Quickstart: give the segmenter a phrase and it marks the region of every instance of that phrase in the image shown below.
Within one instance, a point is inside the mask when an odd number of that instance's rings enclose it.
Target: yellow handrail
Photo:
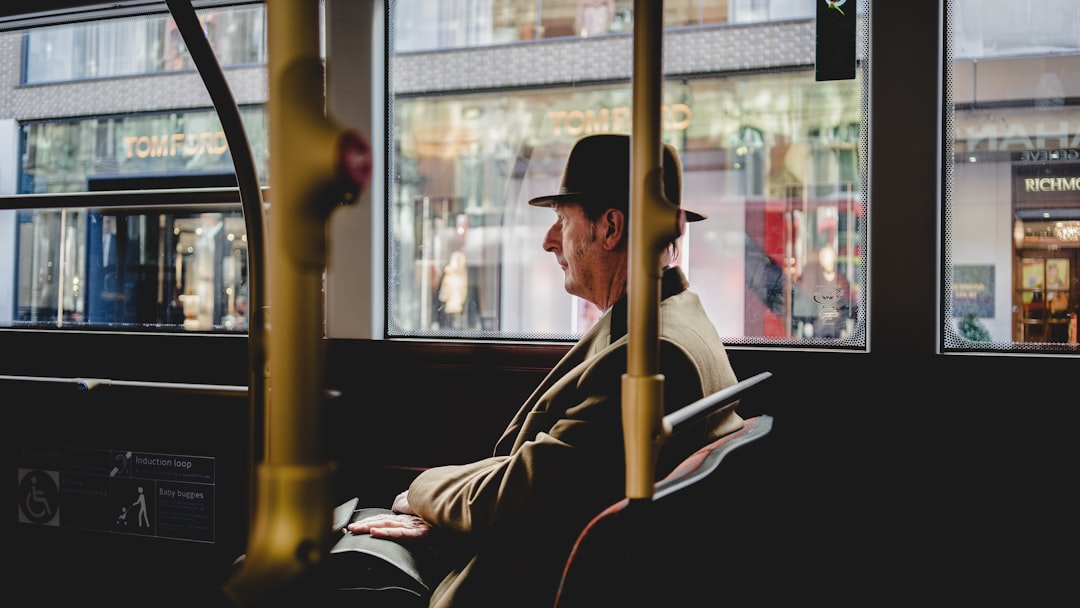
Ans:
[[[268,284],[273,308],[267,324],[270,369],[263,462],[258,467],[256,502],[245,561],[238,572],[225,584],[224,593],[239,606],[261,605],[275,601],[284,590],[297,588],[327,557],[331,539],[333,465],[324,454],[324,400],[323,277],[327,256],[327,223],[330,214],[341,202],[351,202],[371,176],[370,148],[360,135],[335,125],[325,114],[324,68],[319,51],[319,3],[309,0],[268,0],[267,5],[268,45],[270,177],[272,196]]]
[[[633,38],[632,113],[632,176],[631,187],[628,301],[628,365],[622,382],[623,392],[622,410],[626,461],[626,496],[632,499],[652,497],[657,456],[664,439],[662,420],[663,412],[663,377],[659,372],[659,347],[660,255],[666,243],[678,234],[679,207],[667,200],[663,192],[662,145],[660,134],[660,112],[662,85],[663,2],[658,0],[635,0]]]

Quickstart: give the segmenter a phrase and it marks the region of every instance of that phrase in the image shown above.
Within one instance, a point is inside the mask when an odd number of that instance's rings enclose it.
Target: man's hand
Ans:
[[[427,536],[430,531],[430,525],[419,516],[402,513],[392,513],[394,514],[370,516],[347,525],[348,532],[355,534],[370,534],[372,537],[397,540],[417,539]]]

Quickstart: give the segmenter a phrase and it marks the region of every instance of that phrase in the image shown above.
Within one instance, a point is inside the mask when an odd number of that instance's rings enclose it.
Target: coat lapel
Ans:
[[[625,297],[603,314],[597,322],[566,354],[554,367],[521,407],[496,444],[494,455],[508,455],[520,443],[524,424],[529,414],[535,411],[542,398],[557,383],[565,380],[571,370],[604,351],[615,341],[625,338],[627,331],[627,301]],[[661,300],[686,290],[689,284],[680,268],[676,267],[664,268],[661,283]]]
[[[540,399],[557,381],[561,380],[573,369],[588,359],[600,352],[609,345],[611,315],[609,310],[597,322],[563,357],[551,370],[518,411],[496,444],[494,454],[508,454],[515,443],[528,414],[533,410]]]

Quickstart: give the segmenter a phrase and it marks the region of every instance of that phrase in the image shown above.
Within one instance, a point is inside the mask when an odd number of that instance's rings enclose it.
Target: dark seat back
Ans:
[[[684,459],[670,474],[656,484],[652,499],[622,499],[595,516],[580,534],[566,563],[555,603],[556,608],[587,606],[663,603],[655,605],[691,606],[700,600],[702,589],[720,581],[709,581],[710,573],[722,577],[724,557],[738,559],[737,555],[724,556],[723,542],[734,537],[728,530],[742,514],[731,513],[725,508],[734,494],[747,488],[737,479],[745,479],[746,469],[739,475],[719,475],[720,463],[769,433],[772,429],[773,417],[763,414],[745,420],[743,428],[715,440]]]

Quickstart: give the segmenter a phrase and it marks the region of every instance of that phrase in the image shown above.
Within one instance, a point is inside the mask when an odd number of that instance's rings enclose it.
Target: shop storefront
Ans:
[[[680,261],[724,336],[848,339],[856,332],[861,279],[862,216],[859,81],[815,82],[810,72],[670,81],[665,86],[661,114],[662,138],[676,146],[683,161],[683,204],[705,213],[710,220],[692,226],[680,249]],[[566,338],[586,331],[599,312],[563,292],[561,272],[541,250],[543,235],[552,220],[550,213],[526,205],[528,198],[558,190],[565,158],[576,139],[591,133],[630,130],[630,87],[621,84],[581,86],[524,92],[399,99],[395,104],[397,177],[390,220],[396,240],[392,262],[391,335],[458,334]],[[441,293],[456,259],[467,267],[464,304],[449,311]]]
[[[1080,261],[1080,149],[1029,151],[1013,166],[1013,198],[1015,254],[1013,307],[1015,320],[1014,342],[1032,342],[1077,343],[1078,281],[1078,265]]]
[[[1024,107],[959,108],[952,123],[955,130],[951,203],[945,239],[951,254],[952,290],[952,315],[954,322],[979,329],[960,336],[971,340],[1023,344],[1076,344],[1080,237],[1080,148],[1074,134],[1080,130],[1080,113],[1066,104],[1047,103]]]
[[[245,328],[247,247],[243,214],[240,208],[187,206],[165,209],[143,208],[136,204],[129,208],[37,210],[18,211],[16,219],[17,249],[15,324],[81,324],[133,328],[183,328],[189,330],[241,330]],[[20,184],[21,193],[52,193],[123,190],[236,187],[227,141],[214,111],[201,110],[22,124],[22,140],[25,144]],[[246,130],[254,134],[255,162],[264,176],[266,163],[265,110],[259,106],[242,110]]]

